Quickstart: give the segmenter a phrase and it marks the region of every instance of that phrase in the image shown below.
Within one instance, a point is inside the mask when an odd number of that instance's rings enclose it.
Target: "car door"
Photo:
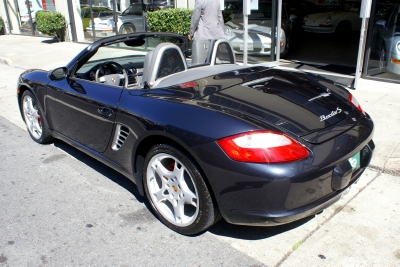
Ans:
[[[113,129],[117,107],[123,88],[122,86],[113,86],[73,77],[51,82],[48,87],[46,104],[51,126],[57,132],[85,146],[98,152],[104,152],[108,145]]]

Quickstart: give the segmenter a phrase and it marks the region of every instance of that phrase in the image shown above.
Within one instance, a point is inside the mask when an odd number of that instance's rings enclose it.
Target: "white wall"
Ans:
[[[15,4],[14,0],[6,0],[8,7],[8,12],[11,22],[7,21],[6,11],[5,11],[7,7],[4,7],[4,1],[0,0],[0,15],[1,15],[4,22],[5,24],[7,34],[11,33],[7,30],[11,29],[11,27],[10,22],[13,26],[12,33],[19,34],[20,32],[20,16],[18,12],[18,8]]]
[[[76,29],[77,39],[76,41],[84,41],[84,36],[82,22],[80,14],[81,9],[80,8],[80,1],[78,0],[72,0],[73,7],[71,8],[73,9],[74,21]],[[66,41],[72,41],[71,23],[69,14],[68,9],[68,4],[66,0],[55,0],[56,11],[61,13],[65,18],[67,22],[68,28],[67,30]]]

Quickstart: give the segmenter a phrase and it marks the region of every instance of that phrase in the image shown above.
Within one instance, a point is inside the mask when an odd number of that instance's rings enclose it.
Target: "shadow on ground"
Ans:
[[[88,166],[109,179],[110,180],[124,188],[132,194],[139,202],[143,203],[145,198],[141,196],[135,184],[129,179],[123,175],[116,171],[93,158],[87,155],[79,150],[60,140],[56,140],[54,143],[54,146],[62,150],[66,153]]]
[[[284,232],[289,231],[306,223],[310,220],[314,218],[314,216],[310,216],[310,217],[291,223],[279,226],[271,227],[247,226],[235,225],[227,223],[224,219],[222,219],[206,231],[216,235],[247,240],[257,240],[269,238],[273,236],[278,235]],[[99,173],[128,191],[141,203],[143,203],[154,217],[156,216],[146,198],[141,196],[135,184],[128,178],[100,162],[77,149],[62,141],[56,139],[54,146],[68,154],[77,160],[83,163]],[[203,232],[198,235],[204,234]]]
[[[316,216],[314,215],[303,219],[290,223],[278,226],[271,226],[267,227],[257,226],[249,226],[237,225],[229,224],[223,219],[213,226],[208,230],[211,233],[216,235],[239,239],[250,240],[257,240],[266,239],[283,233],[294,229],[304,224],[313,219]]]

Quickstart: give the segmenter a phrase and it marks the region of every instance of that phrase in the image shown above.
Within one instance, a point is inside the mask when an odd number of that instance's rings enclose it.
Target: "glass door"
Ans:
[[[276,56],[278,9],[278,0],[269,0],[265,1],[252,1],[250,15],[248,15],[248,21],[247,48],[248,62],[253,63],[269,61],[274,61],[278,58]],[[242,61],[243,57],[244,47],[243,38],[244,40],[243,13],[243,1],[240,0],[236,1],[225,1],[223,14],[225,25],[225,35],[232,45],[238,61]],[[280,57],[284,58],[287,52],[287,37],[289,34],[289,28],[283,27],[279,38],[280,52]],[[286,9],[282,8],[281,22],[288,19]]]
[[[371,15],[373,14],[369,22],[369,28],[366,51],[365,55],[366,63],[364,66],[364,72],[366,76],[381,79],[385,79],[400,82],[400,0],[390,2],[379,0],[373,3]]]

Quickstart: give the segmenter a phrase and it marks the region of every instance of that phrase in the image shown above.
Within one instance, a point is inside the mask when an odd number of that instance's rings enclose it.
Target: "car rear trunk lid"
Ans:
[[[346,95],[340,95],[340,92],[346,92],[325,80],[316,78],[312,78],[307,74],[299,72],[276,69],[269,69],[260,72],[258,77],[253,76],[256,79],[243,78],[245,82],[216,92],[208,96],[208,101],[212,102],[217,105],[232,109],[236,112],[244,113],[267,122],[279,128],[292,133],[311,143],[320,143],[350,128],[361,118],[361,114],[346,100]]]

